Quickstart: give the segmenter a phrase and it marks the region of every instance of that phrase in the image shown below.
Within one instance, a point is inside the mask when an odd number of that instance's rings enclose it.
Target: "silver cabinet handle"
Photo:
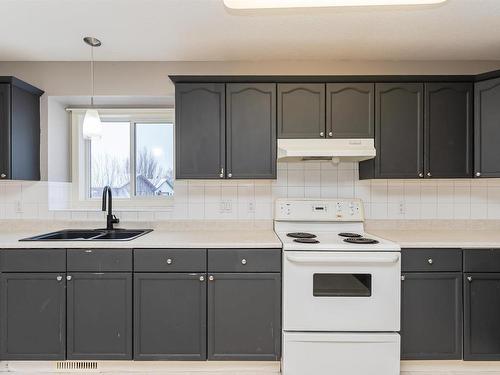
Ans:
[[[205,280],[204,276],[200,276],[199,278],[200,282],[203,282]]]
[[[246,265],[247,264],[247,260],[246,259],[242,259],[241,262],[242,265]]]
[[[333,133],[331,130],[328,134],[329,137],[333,137]]]
[[[209,281],[214,281],[214,276],[210,275],[209,277]]]
[[[475,176],[476,174],[476,177],[480,177],[481,175],[481,173],[480,172],[476,172]]]
[[[433,260],[434,259],[430,258],[428,259],[428,263],[432,265],[433,264]]]
[[[173,263],[173,260],[170,258],[168,258],[166,262],[169,266],[170,265]]]
[[[227,177],[228,175],[228,178],[232,178],[232,173],[228,173]]]
[[[6,174],[3,173],[1,174],[0,175],[1,178],[6,178]]]
[[[470,277],[467,277],[467,280],[470,282],[472,282],[472,277],[468,276]]]
[[[429,177],[431,177],[432,176],[431,172],[428,172],[427,175]]]
[[[67,277],[66,275],[66,279],[69,281],[72,280],[72,276],[68,275]]]
[[[224,177],[224,168],[221,168],[219,177],[222,178]]]
[[[417,175],[421,178],[423,178],[423,173],[421,172]]]
[[[324,137],[324,132],[320,132],[320,136],[323,137]]]
[[[401,281],[405,281],[405,277],[403,274],[401,277]]]
[[[62,281],[62,276],[57,276],[56,279],[58,281]]]

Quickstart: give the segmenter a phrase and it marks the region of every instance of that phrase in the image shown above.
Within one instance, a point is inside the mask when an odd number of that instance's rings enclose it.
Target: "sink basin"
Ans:
[[[122,229],[108,230],[102,229],[90,230],[68,229],[27,238],[22,239],[19,241],[127,241],[135,239],[152,231],[151,229]]]

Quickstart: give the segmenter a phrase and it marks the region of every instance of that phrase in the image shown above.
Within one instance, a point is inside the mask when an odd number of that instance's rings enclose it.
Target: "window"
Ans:
[[[73,203],[94,205],[101,200],[103,187],[109,185],[119,205],[148,204],[153,205],[163,198],[167,200],[174,195],[174,134],[173,111],[155,112],[132,110],[100,110],[103,132],[101,137],[89,140],[83,139],[82,126],[84,111],[73,110],[73,178],[75,185]]]

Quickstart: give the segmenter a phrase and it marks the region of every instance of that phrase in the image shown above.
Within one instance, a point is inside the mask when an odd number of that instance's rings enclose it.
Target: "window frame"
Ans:
[[[168,196],[136,196],[136,169],[136,137],[136,124],[164,123],[173,124],[173,173],[175,177],[175,114],[173,108],[157,109],[145,109],[117,108],[115,109],[98,109],[102,122],[128,122],[130,126],[130,198],[115,198],[113,204],[116,209],[145,208],[161,208],[171,211],[173,207],[174,195]],[[86,109],[71,109],[71,118],[72,148],[71,152],[72,176],[72,188],[71,207],[79,209],[93,209],[100,208],[101,198],[90,198],[90,147],[90,140],[83,139],[83,120]]]

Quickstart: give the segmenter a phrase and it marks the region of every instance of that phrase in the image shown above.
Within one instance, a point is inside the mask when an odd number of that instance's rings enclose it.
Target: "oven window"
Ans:
[[[313,274],[313,296],[318,297],[370,297],[372,293],[372,274]]]

